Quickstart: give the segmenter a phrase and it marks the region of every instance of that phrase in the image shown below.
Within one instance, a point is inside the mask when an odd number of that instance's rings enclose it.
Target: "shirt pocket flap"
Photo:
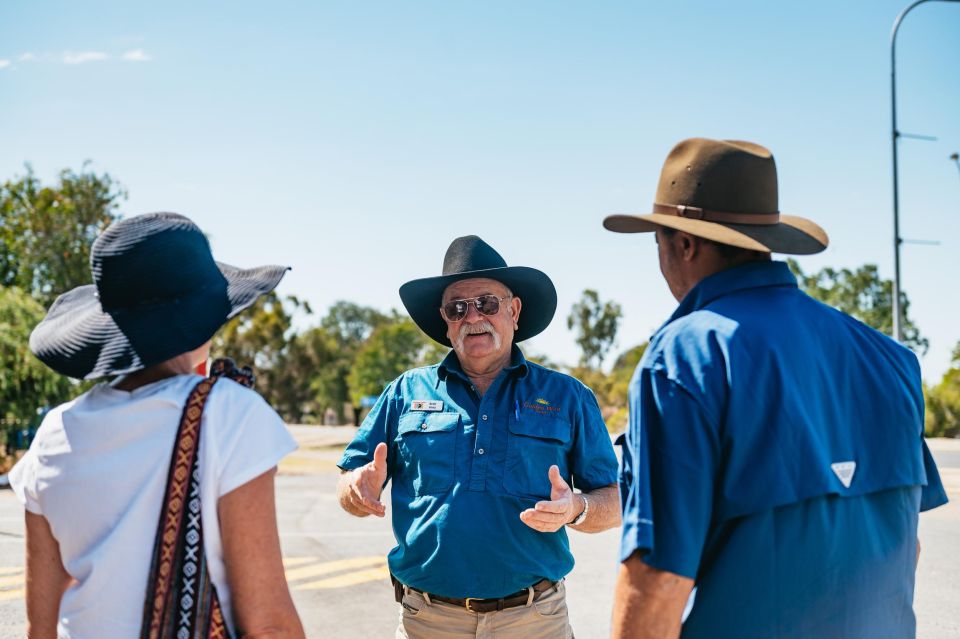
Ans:
[[[449,412],[438,413],[432,412],[410,412],[400,417],[398,425],[398,434],[402,435],[415,432],[424,433],[448,432],[455,430],[460,416],[459,413]]]
[[[520,420],[510,420],[509,428],[512,434],[553,440],[565,445],[571,441],[571,426],[565,420],[539,416]]]

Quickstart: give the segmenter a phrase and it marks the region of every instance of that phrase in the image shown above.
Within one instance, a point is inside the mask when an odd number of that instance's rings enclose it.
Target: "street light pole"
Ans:
[[[893,200],[894,246],[893,318],[893,337],[898,341],[903,342],[903,320],[900,296],[901,287],[900,274],[900,248],[903,241],[900,235],[899,226],[898,154],[898,142],[902,134],[898,131],[896,112],[896,71],[895,54],[896,36],[901,23],[907,14],[915,7],[928,1],[960,2],[960,0],[917,0],[908,6],[897,16],[892,29],[890,49],[891,57],[891,96],[892,136]]]
[[[954,161],[957,165],[958,169],[959,172],[960,170],[960,153],[955,152],[949,156],[949,159]]]

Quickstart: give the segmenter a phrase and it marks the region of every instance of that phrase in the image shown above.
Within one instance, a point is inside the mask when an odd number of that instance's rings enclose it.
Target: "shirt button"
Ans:
[[[488,420],[488,416],[486,414],[482,415],[482,421],[486,421]]]
[[[483,450],[482,448],[478,450],[478,454],[481,455],[485,454],[484,453],[484,448]]]

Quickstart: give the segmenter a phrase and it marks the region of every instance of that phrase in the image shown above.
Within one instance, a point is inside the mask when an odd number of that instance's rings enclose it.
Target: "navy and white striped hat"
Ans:
[[[95,241],[91,253],[91,267],[94,284],[81,286],[59,296],[30,336],[30,348],[37,357],[56,372],[79,379],[93,379],[140,370],[202,346],[227,321],[277,286],[289,267],[265,266],[246,270],[214,261],[205,234],[189,219],[179,214],[162,212],[137,216],[111,224]]]

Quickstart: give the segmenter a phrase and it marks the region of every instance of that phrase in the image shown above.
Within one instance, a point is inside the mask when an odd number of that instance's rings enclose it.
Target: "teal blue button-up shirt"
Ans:
[[[577,379],[526,361],[518,347],[513,347],[511,364],[503,370],[481,398],[452,352],[438,365],[408,371],[388,385],[338,464],[346,471],[370,462],[378,442],[387,442],[393,528],[397,544],[388,557],[391,571],[402,583],[440,596],[490,598],[512,594],[544,578],[559,581],[574,565],[565,529],[546,534],[529,528],[518,518],[522,511],[550,497],[549,466],[556,464],[567,483],[586,492],[617,482],[617,460],[593,393]]]

